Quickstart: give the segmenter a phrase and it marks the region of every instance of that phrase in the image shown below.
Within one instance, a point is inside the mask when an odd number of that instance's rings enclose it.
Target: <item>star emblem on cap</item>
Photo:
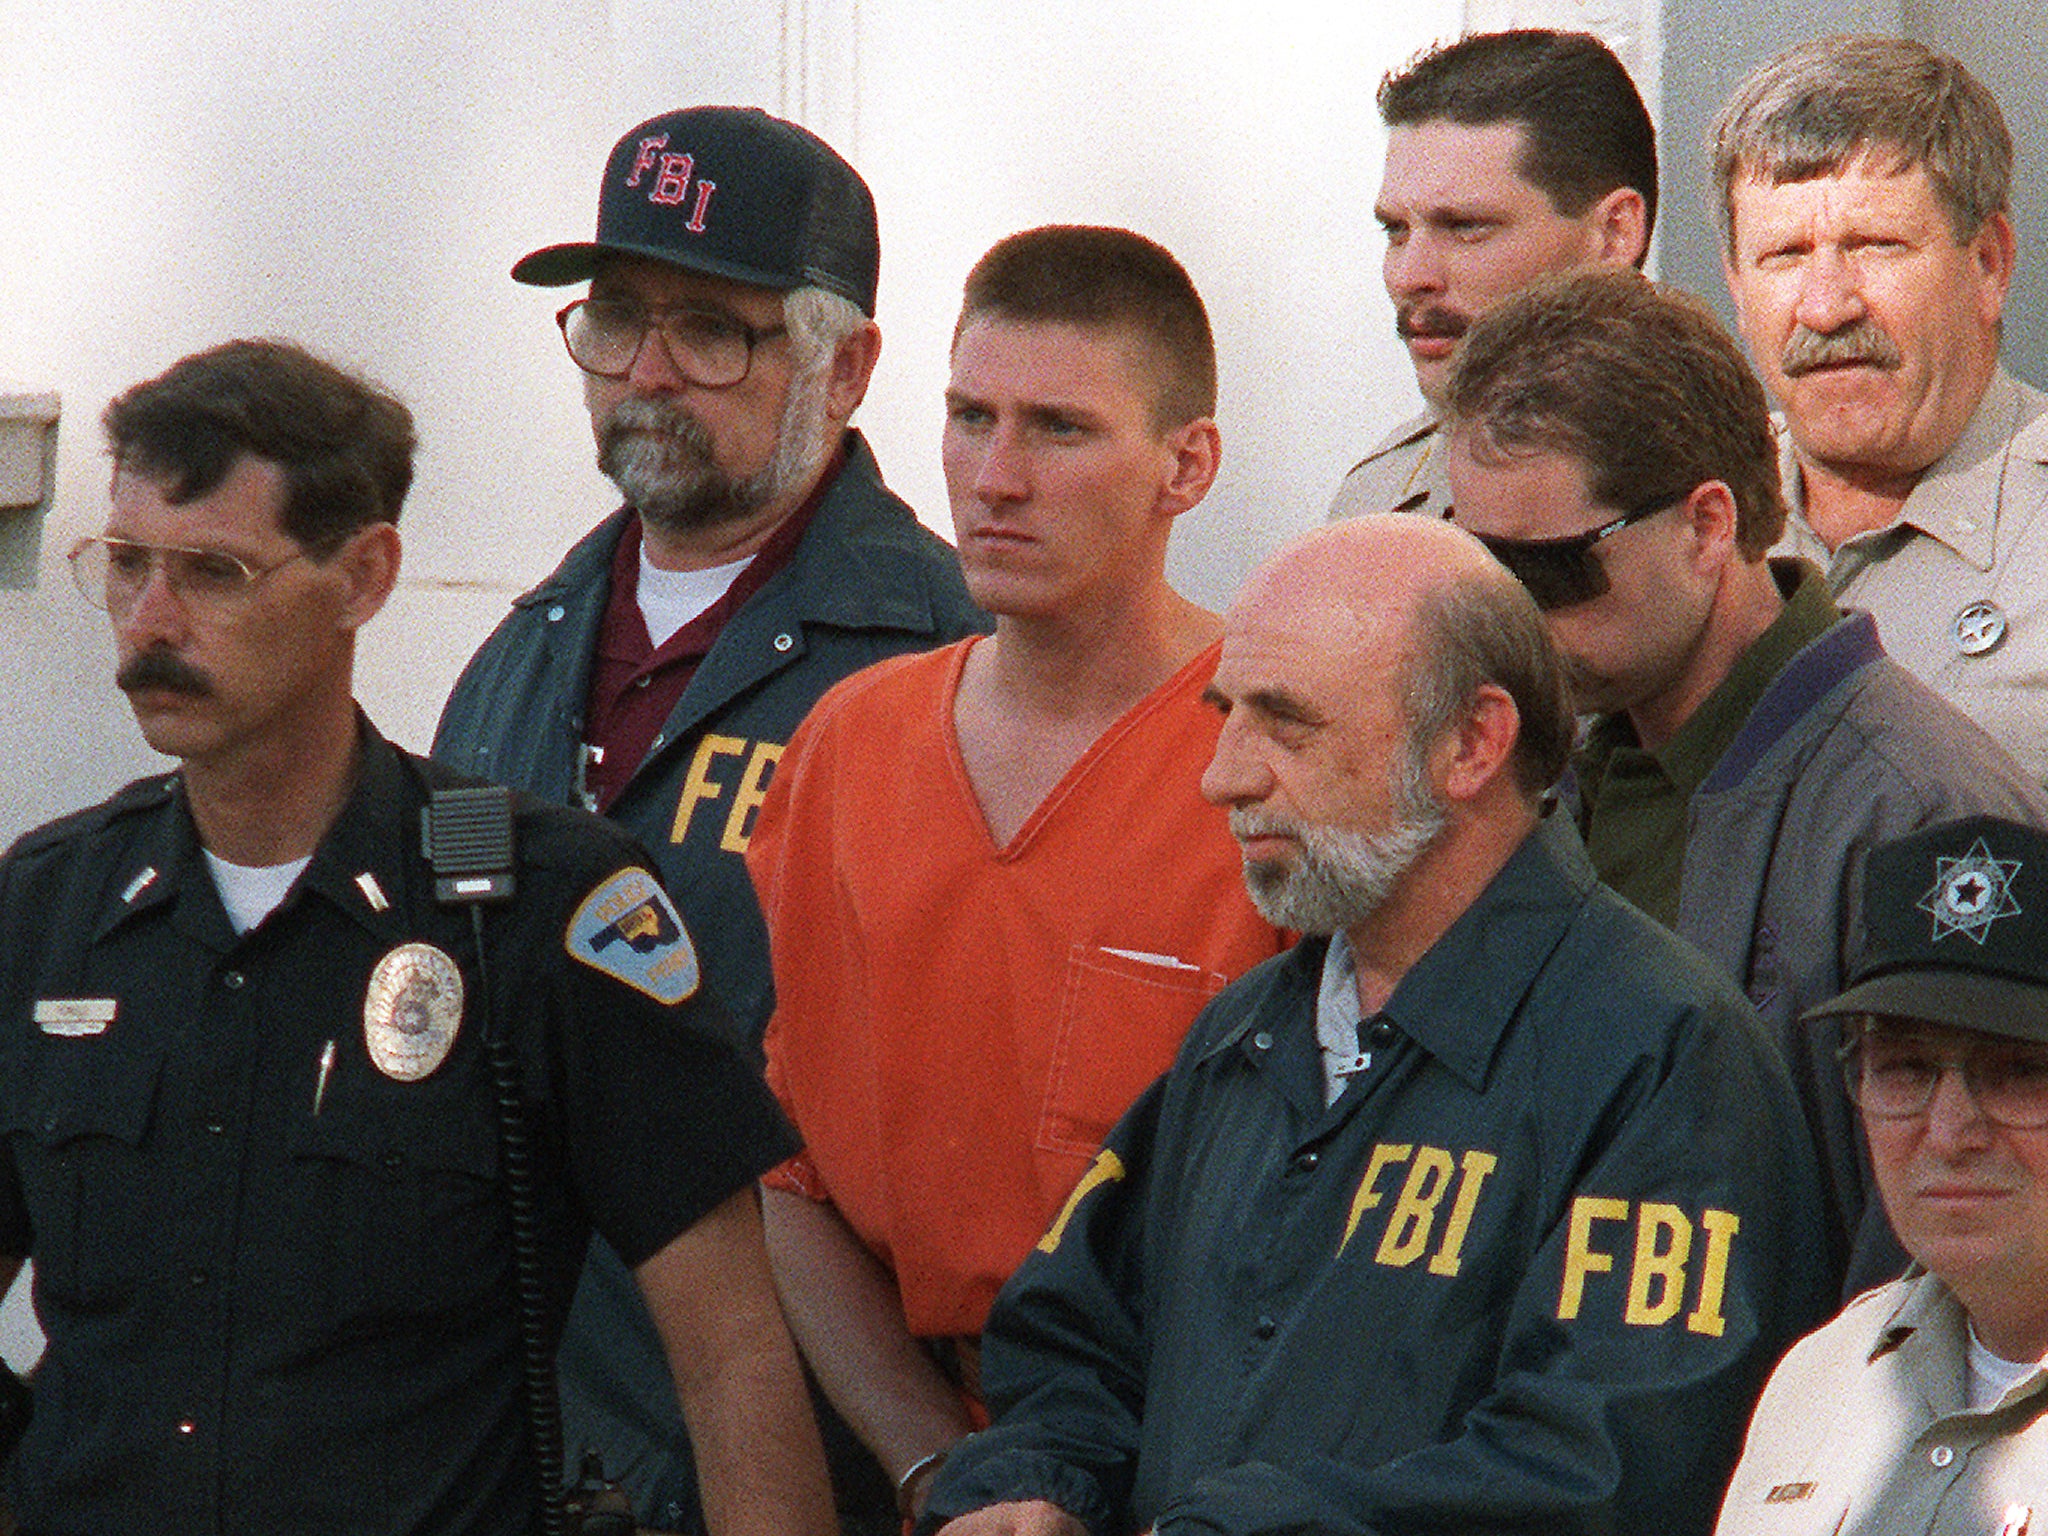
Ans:
[[[1915,905],[1933,916],[1932,940],[1938,942],[1951,934],[1960,933],[1982,947],[1991,926],[2000,918],[2019,914],[2021,909],[2011,894],[2011,883],[2022,867],[2020,860],[1999,860],[1992,855],[1985,838],[1979,837],[1963,857],[1937,857],[1934,883]]]

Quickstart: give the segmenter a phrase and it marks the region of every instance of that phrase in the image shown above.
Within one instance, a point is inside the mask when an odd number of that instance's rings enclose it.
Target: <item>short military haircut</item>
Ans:
[[[1063,323],[1103,331],[1128,331],[1154,360],[1155,426],[1161,432],[1215,413],[1217,390],[1215,347],[1205,307],[1185,269],[1165,248],[1131,231],[1112,227],[1053,225],[1024,231],[999,241],[976,264],[967,277],[954,344],[971,321],[984,317],[1025,324]]]
[[[1376,97],[1380,115],[1390,129],[1442,121],[1470,128],[1514,123],[1525,131],[1526,147],[1519,174],[1548,197],[1558,214],[1575,218],[1617,187],[1635,188],[1644,199],[1646,236],[1654,224],[1658,200],[1658,171],[1654,127],[1631,77],[1616,55],[1591,33],[1524,29],[1471,35],[1433,48],[1382,80]]]
[[[1520,724],[1510,763],[1523,798],[1533,805],[1561,777],[1574,743],[1575,715],[1563,669],[1549,627],[1525,588],[1503,568],[1493,567],[1459,573],[1420,595],[1414,617],[1414,646],[1403,691],[1412,748],[1426,749],[1468,716],[1480,686],[1491,683],[1507,693],[1516,706]]]
[[[332,555],[356,530],[375,521],[396,522],[412,479],[415,442],[411,413],[396,397],[285,340],[236,340],[182,359],[161,375],[132,387],[109,404],[101,417],[116,468],[159,483],[171,504],[182,505],[213,493],[244,454],[278,466],[286,486],[280,527],[317,559]]]
[[[1734,253],[1732,185],[1740,178],[1778,186],[1839,174],[1859,163],[1896,174],[1924,168],[1959,244],[1971,240],[1991,216],[2008,208],[2012,155],[2012,139],[1996,99],[1958,60],[1909,40],[1870,34],[1818,38],[1790,50],[1751,73],[1720,112],[1709,134],[1725,248]]]
[[[1747,560],[1759,560],[1781,535],[1786,518],[1766,397],[1734,341],[1700,300],[1627,271],[1579,274],[1544,280],[1487,312],[1467,333],[1446,388],[1447,423],[1482,452],[1557,451],[1583,463],[1593,497],[1604,506],[1626,510],[1678,501],[1705,481],[1726,482],[1737,506],[1736,546]]]

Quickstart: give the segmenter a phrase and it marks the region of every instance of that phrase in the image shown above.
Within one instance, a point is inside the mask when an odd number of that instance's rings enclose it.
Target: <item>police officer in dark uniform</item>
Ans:
[[[422,845],[422,810],[452,776],[393,748],[361,716],[350,693],[354,637],[394,586],[413,438],[399,402],[284,343],[239,341],[187,359],[116,400],[105,415],[115,463],[108,531],[72,552],[81,587],[113,616],[121,685],[149,742],[181,767],[23,838],[0,865],[0,1255],[35,1261],[37,1316],[50,1339],[7,1497],[28,1532],[516,1532],[532,1528],[541,1498],[533,1413],[522,1389],[521,1304],[551,1346],[593,1227],[628,1260],[661,1329],[699,1456],[711,1523],[723,1531],[827,1531],[832,1520],[819,1451],[761,1250],[753,1180],[792,1144],[725,1015],[701,993],[689,935],[631,840],[578,812],[516,802],[509,905],[464,909]],[[496,1029],[517,1065],[513,1140],[501,1130],[488,1042]],[[530,1233],[531,1285],[516,1282],[514,1226]],[[524,1200],[509,1193],[509,1164],[531,1161]]]

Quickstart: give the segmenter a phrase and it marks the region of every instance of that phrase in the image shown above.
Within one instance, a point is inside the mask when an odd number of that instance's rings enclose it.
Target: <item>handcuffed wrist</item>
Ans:
[[[919,1495],[924,1486],[935,1476],[950,1454],[952,1446],[946,1446],[917,1459],[903,1473],[896,1483],[896,1503],[899,1514],[907,1521],[914,1518]]]

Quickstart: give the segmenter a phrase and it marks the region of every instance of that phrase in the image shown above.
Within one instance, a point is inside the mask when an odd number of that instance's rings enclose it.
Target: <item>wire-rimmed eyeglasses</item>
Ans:
[[[224,550],[145,543],[107,536],[81,538],[73,545],[68,558],[76,585],[87,601],[119,617],[130,610],[159,569],[172,594],[190,607],[218,611],[232,608],[248,597],[261,582],[305,555],[299,550],[268,566],[260,568]]]
[[[1926,1114],[1943,1077],[1953,1069],[1986,1121],[2012,1129],[2033,1130],[2048,1128],[2048,1043],[1990,1035],[1971,1040],[1961,1051],[1915,1031],[1865,1019],[1854,1025],[1839,1053],[1849,1098],[1867,1116],[1885,1120],[1905,1120]]]
[[[627,378],[650,332],[657,333],[675,371],[701,387],[720,388],[737,384],[749,374],[755,350],[763,343],[787,333],[785,325],[757,328],[724,311],[693,306],[646,306],[630,299],[584,298],[565,306],[556,317],[570,356],[583,371],[603,378]]]

